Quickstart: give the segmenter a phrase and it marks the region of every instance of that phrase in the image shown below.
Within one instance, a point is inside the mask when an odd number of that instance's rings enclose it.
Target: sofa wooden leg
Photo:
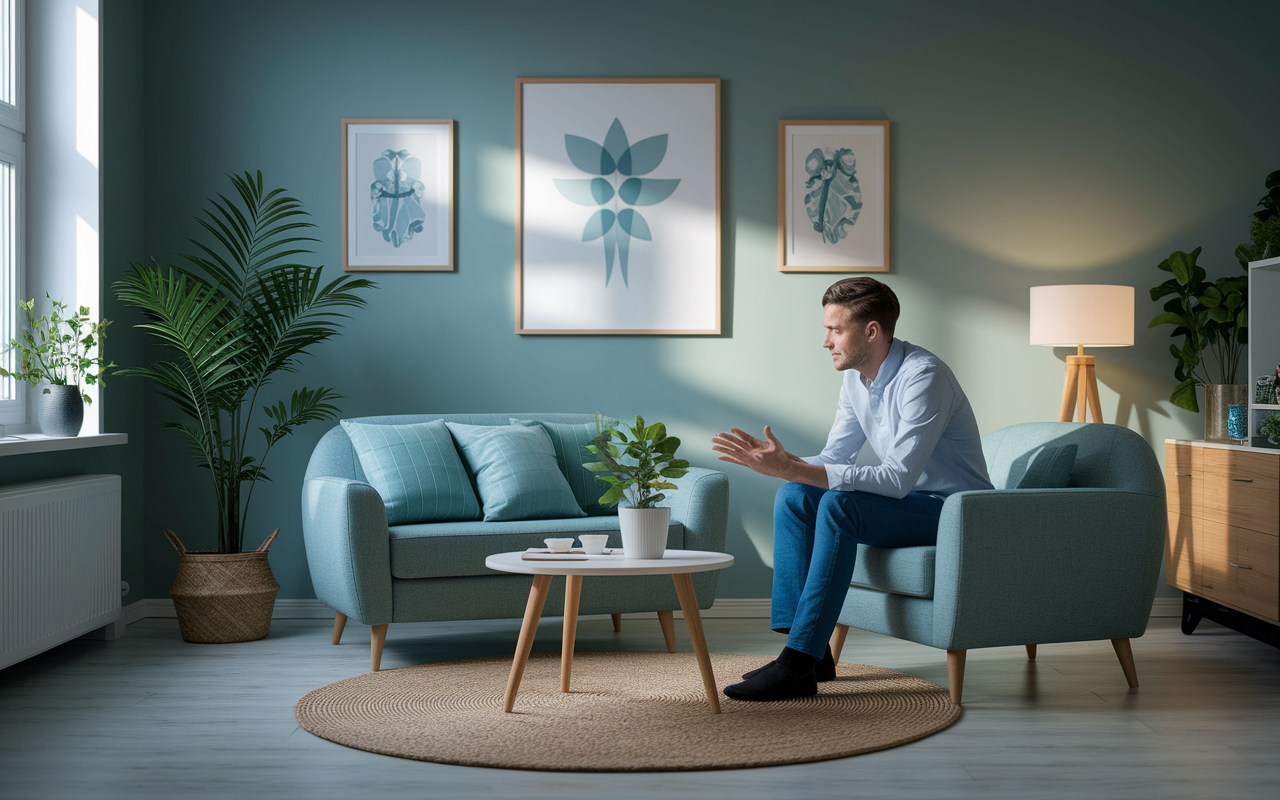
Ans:
[[[1128,684],[1132,688],[1138,688],[1139,684],[1136,675],[1136,671],[1129,638],[1112,639],[1111,642],[1121,665]]]
[[[621,631],[621,614],[611,614],[611,616],[613,627],[615,633]]]
[[[388,629],[388,624],[372,625],[371,640],[371,671],[380,671],[380,663]]]
[[[1037,652],[1037,645],[1033,644],[1027,644],[1026,647],[1027,655],[1029,660],[1034,661],[1036,660]]]
[[[341,637],[347,620],[347,616],[341,612],[335,610],[334,624],[332,636],[332,644],[336,645],[340,644]]]
[[[849,628],[848,625],[837,623],[830,638],[829,645],[833,656],[833,660],[838,664],[840,662],[841,654]]]
[[[961,705],[966,654],[968,650],[947,650],[947,657],[950,693],[952,701],[957,706]]]
[[[667,610],[657,612],[658,617],[668,651],[672,653],[676,652],[674,620],[673,611]]]

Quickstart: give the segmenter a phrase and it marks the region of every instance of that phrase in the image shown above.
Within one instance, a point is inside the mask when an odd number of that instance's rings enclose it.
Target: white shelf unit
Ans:
[[[1280,404],[1261,404],[1254,402],[1257,379],[1264,375],[1271,375],[1280,363],[1280,257],[1249,262],[1248,330],[1247,381],[1249,396],[1249,441],[1253,447],[1275,449],[1266,439],[1257,435],[1258,427],[1266,417],[1280,412]]]

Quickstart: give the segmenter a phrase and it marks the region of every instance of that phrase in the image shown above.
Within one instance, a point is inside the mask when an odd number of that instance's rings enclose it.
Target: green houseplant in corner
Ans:
[[[670,508],[655,505],[665,498],[664,491],[678,489],[669,479],[684,477],[689,466],[687,461],[674,458],[681,440],[667,436],[664,423],[647,424],[638,415],[634,426],[624,426],[603,430],[597,414],[597,437],[584,448],[600,460],[583,465],[597,474],[596,480],[610,486],[598,502],[604,506],[619,505],[619,521],[625,558],[660,559],[665,549],[670,519]],[[621,450],[613,442],[614,438],[624,446]],[[625,463],[624,458],[630,458],[635,463]]]
[[[40,392],[38,414],[41,432],[48,436],[73,437],[78,435],[83,424],[84,404],[93,402],[80,385],[103,384],[107,370],[115,367],[115,363],[105,363],[103,352],[108,319],[93,323],[88,307],[80,306],[75,314],[67,315],[68,306],[45,295],[52,307],[51,313],[37,318],[35,314],[36,299],[18,302],[27,319],[27,325],[18,339],[11,339],[9,349],[17,352],[18,362],[16,371],[8,371],[0,364],[0,377],[11,377],[34,386],[45,380],[49,384]]]
[[[372,281],[344,276],[323,284],[321,267],[293,263],[294,256],[313,252],[304,246],[317,240],[301,234],[313,225],[301,203],[280,189],[265,190],[261,173],[230,176],[238,203],[219,193],[197,221],[213,238],[213,245],[191,240],[202,254],[183,256],[186,265],[134,265],[114,286],[120,299],[144,311],[143,328],[165,347],[169,359],[117,373],[148,378],[174,403],[182,418],[162,425],[185,436],[197,466],[210,472],[216,505],[218,549],[188,552],[171,530],[164,532],[182,558],[172,591],[184,640],[198,642],[249,641],[267,636],[277,587],[266,556],[278,528],[255,551],[243,552],[247,513],[255,485],[268,478],[264,464],[273,447],[304,423],[335,418],[337,393],[325,387],[295,389],[289,401],[262,406],[266,427],[255,427],[254,414],[259,395],[280,374],[297,373],[302,357],[338,332],[346,309],[363,307],[367,301],[355,291],[373,287]],[[251,454],[257,441],[261,455]]]

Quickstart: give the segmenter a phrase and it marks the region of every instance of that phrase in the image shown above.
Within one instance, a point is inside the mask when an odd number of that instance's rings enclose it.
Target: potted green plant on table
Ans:
[[[678,489],[669,479],[684,477],[689,466],[688,461],[674,458],[681,440],[667,435],[664,423],[647,424],[638,415],[634,426],[619,425],[606,430],[602,428],[597,414],[597,437],[584,448],[600,461],[583,464],[588,469],[599,474],[595,479],[610,486],[598,502],[604,506],[619,505],[619,522],[625,558],[660,559],[665,551],[671,508],[657,506],[665,497],[664,491]],[[613,443],[614,438],[622,445],[621,449]],[[624,458],[630,458],[635,463],[625,463]]]
[[[118,372],[151,379],[176,406],[182,420],[162,423],[186,438],[198,467],[209,470],[216,503],[218,542],[216,550],[187,551],[173,531],[164,532],[182,558],[172,592],[184,641],[209,643],[247,641],[267,636],[277,587],[267,555],[278,528],[254,551],[243,552],[247,514],[255,485],[267,477],[264,464],[273,447],[304,423],[335,418],[339,410],[331,403],[342,396],[327,388],[297,388],[288,401],[262,406],[266,427],[255,427],[254,414],[259,395],[280,373],[297,373],[301,357],[339,331],[344,309],[363,307],[367,301],[355,291],[374,287],[372,281],[344,276],[323,284],[320,267],[293,263],[292,257],[312,252],[304,244],[319,241],[300,233],[313,226],[302,204],[279,189],[265,190],[261,173],[230,176],[238,202],[219,194],[197,220],[213,238],[213,245],[191,240],[202,254],[183,256],[186,265],[134,265],[114,286],[120,299],[143,310],[146,320],[141,326],[167,349],[170,359]],[[251,439],[259,443],[261,455],[251,455]]]
[[[20,338],[10,339],[10,349],[18,354],[17,370],[9,371],[0,364],[0,377],[12,377],[36,387],[42,380],[48,383],[40,392],[38,417],[42,433],[49,436],[76,437],[83,424],[84,404],[93,402],[80,386],[104,383],[106,370],[116,367],[115,363],[105,363],[103,352],[108,319],[93,323],[88,306],[80,306],[76,313],[68,315],[68,305],[45,295],[52,307],[50,314],[35,317],[35,298],[18,303],[28,319]]]

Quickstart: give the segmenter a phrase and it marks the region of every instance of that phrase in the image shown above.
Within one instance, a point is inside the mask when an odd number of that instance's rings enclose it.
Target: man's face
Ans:
[[[867,335],[867,323],[856,323],[849,309],[839,303],[829,303],[824,308],[824,326],[826,330],[823,346],[830,352],[835,369],[841,371],[860,368],[871,358],[872,351]]]

